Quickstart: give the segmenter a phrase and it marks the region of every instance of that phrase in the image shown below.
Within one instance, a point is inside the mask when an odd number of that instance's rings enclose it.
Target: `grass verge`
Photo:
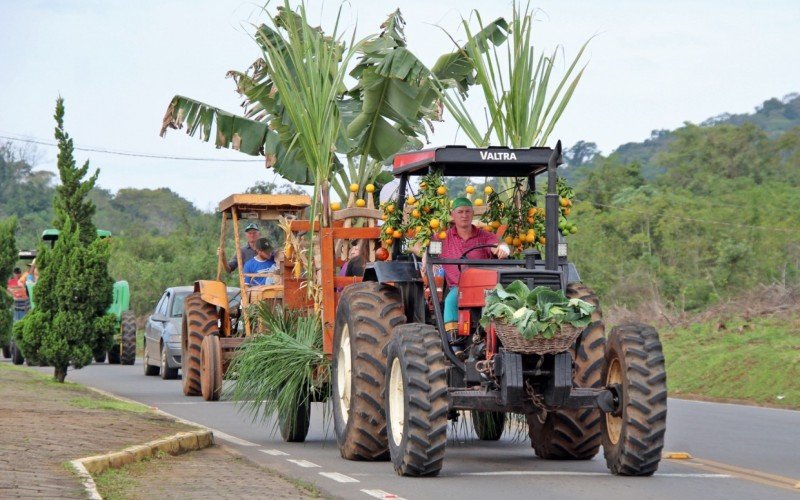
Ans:
[[[668,329],[661,332],[666,362],[670,396],[745,402],[778,407],[800,409],[800,320],[800,315],[766,315],[748,320],[738,317],[721,319],[715,318],[685,327]]]
[[[124,411],[138,413],[146,413],[150,411],[148,407],[137,403],[132,403],[104,398],[100,399],[89,397],[81,397],[79,398],[74,398],[69,401],[69,404],[79,408]]]

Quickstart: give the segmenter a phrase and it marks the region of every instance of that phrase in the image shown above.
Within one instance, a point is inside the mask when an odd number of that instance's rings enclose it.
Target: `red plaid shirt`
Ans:
[[[460,237],[454,225],[447,230],[447,238],[443,241],[443,245],[441,257],[447,259],[458,259],[467,250],[485,244],[498,244],[498,239],[497,235],[472,225],[472,233],[470,237],[465,240]],[[457,286],[460,275],[459,267],[456,265],[443,265],[446,279],[448,286]],[[492,248],[486,247],[471,251],[467,254],[467,258],[472,259],[488,259],[492,257]],[[437,237],[435,240],[439,241]]]

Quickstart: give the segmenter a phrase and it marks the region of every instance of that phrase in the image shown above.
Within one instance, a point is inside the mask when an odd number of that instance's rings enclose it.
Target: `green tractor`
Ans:
[[[114,314],[116,321],[116,329],[117,333],[114,338],[114,344],[107,354],[109,364],[134,365],[136,355],[136,333],[135,316],[130,307],[130,288],[127,281],[122,280],[114,283],[113,288],[113,300],[106,313]],[[42,234],[42,240],[49,242],[52,248],[61,233],[56,229],[47,229]],[[28,293],[30,300],[30,310],[35,307],[33,296],[34,283],[27,283]],[[102,239],[111,237],[111,231],[97,229],[97,236]],[[95,361],[101,363],[106,361],[106,352],[99,352],[94,355]]]

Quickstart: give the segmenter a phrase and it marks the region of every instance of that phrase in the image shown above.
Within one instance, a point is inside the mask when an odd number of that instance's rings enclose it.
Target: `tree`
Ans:
[[[60,226],[60,235],[53,248],[49,249],[43,244],[37,254],[37,265],[41,273],[33,292],[36,308],[15,325],[14,334],[23,353],[33,362],[44,363],[54,367],[54,380],[64,382],[69,364],[79,369],[92,361],[93,353],[104,352],[110,348],[115,328],[115,315],[105,313],[112,300],[113,282],[108,273],[109,248],[107,240],[97,238],[91,217],[96,207],[86,197],[97,178],[98,171],[87,181],[82,181],[88,169],[88,162],[81,168],[76,167],[72,155],[72,141],[63,129],[64,100],[59,97],[56,107],[56,136],[59,141],[58,165],[62,183],[57,189],[54,204],[56,208],[56,224]],[[87,238],[82,223],[91,228],[91,238]]]
[[[563,158],[566,165],[573,168],[582,166],[592,161],[600,152],[595,142],[587,142],[580,140],[571,147],[565,150],[563,154]]]
[[[58,97],[54,117],[57,124],[55,131],[55,136],[58,142],[59,153],[57,160],[61,183],[56,189],[57,194],[54,199],[55,220],[54,224],[57,229],[62,230],[68,219],[72,220],[73,226],[78,228],[80,232],[80,239],[83,244],[88,244],[96,238],[96,229],[92,221],[96,206],[87,198],[88,194],[94,186],[99,174],[99,168],[88,180],[82,181],[88,171],[89,163],[88,159],[81,168],[77,168],[73,153],[74,149],[73,142],[64,129],[64,109],[63,98]]]
[[[15,238],[15,234],[17,227],[17,222],[15,216],[4,220],[0,220],[0,278],[4,281],[11,276],[14,264],[16,263],[18,257]],[[9,343],[12,328],[13,316],[11,310],[13,299],[7,290],[4,285],[0,293],[0,345],[5,346]]]

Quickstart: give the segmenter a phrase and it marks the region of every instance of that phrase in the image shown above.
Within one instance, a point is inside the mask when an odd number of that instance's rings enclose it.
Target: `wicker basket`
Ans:
[[[568,350],[573,344],[581,331],[580,329],[568,324],[564,324],[553,338],[545,338],[541,336],[537,336],[529,340],[524,339],[516,327],[503,323],[495,322],[494,325],[497,336],[500,340],[507,351],[524,354],[554,354]]]

